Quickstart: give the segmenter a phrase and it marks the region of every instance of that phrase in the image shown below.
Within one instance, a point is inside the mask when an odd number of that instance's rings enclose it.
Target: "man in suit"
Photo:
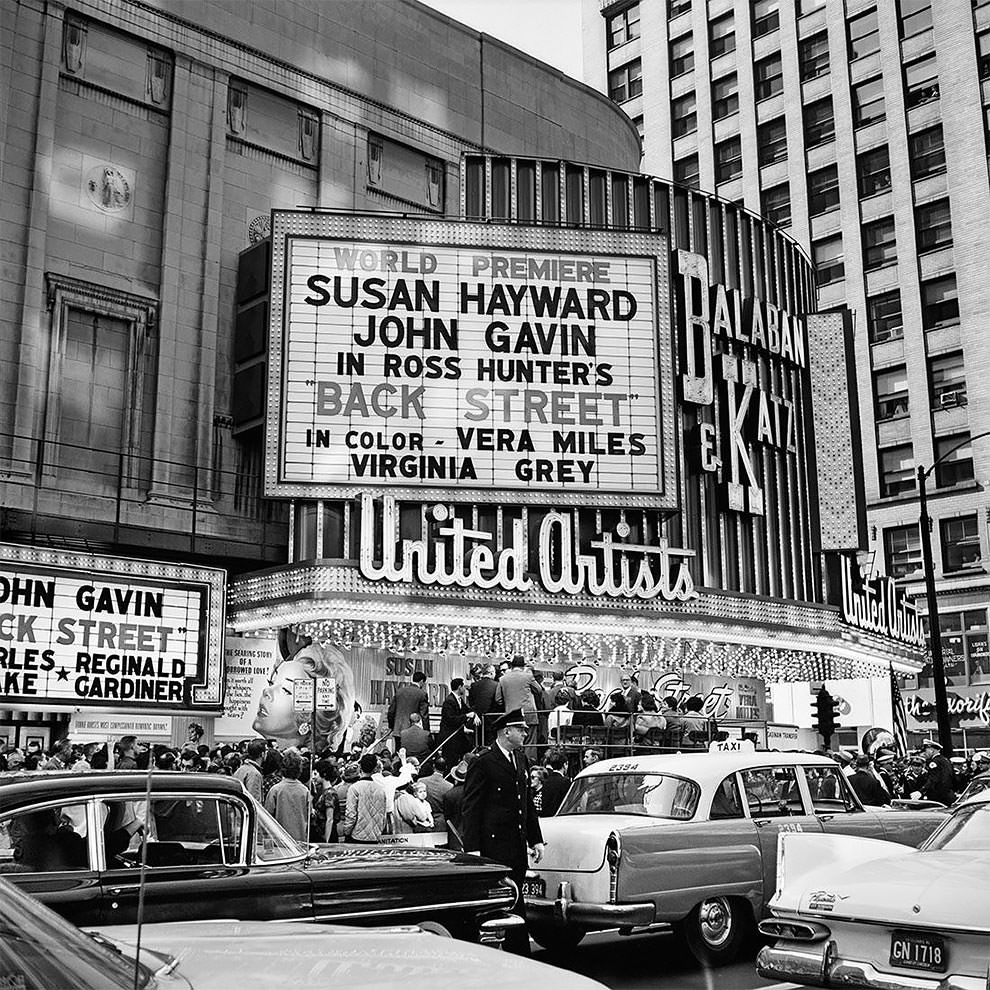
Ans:
[[[640,696],[641,692],[638,686],[638,679],[635,675],[631,675],[623,672],[620,677],[620,688],[629,712],[636,712],[638,709]]]
[[[410,724],[399,734],[399,746],[400,750],[404,749],[407,757],[415,757],[423,760],[432,750],[431,734],[422,727],[420,716],[416,711],[409,716]]]
[[[491,664],[479,665],[476,671],[468,692],[468,704],[477,717],[482,731],[482,745],[489,745],[493,736],[490,713],[496,709],[495,700],[497,688],[497,683],[494,676],[494,668]]]
[[[531,855],[535,865],[543,858],[544,842],[529,783],[529,764],[522,750],[530,724],[519,709],[506,713],[495,721],[496,738],[492,747],[472,762],[468,770],[462,806],[462,834],[465,851],[478,853],[510,867],[512,877],[521,888]],[[529,955],[529,943],[525,930],[509,932],[505,948],[523,955]],[[525,904],[520,894],[512,910],[525,917]]]
[[[526,666],[524,657],[518,655],[513,658],[510,668],[499,678],[495,697],[496,703],[506,712],[521,711],[529,728],[525,742],[528,748],[535,744],[537,731],[538,719],[535,696],[537,684],[531,669]]]
[[[543,784],[541,816],[545,817],[552,816],[557,812],[570,785],[570,779],[566,776],[567,758],[567,752],[561,749],[550,750],[546,760],[548,772]]]
[[[885,805],[890,803],[890,795],[875,774],[871,770],[871,760],[869,756],[863,755],[856,759],[856,771],[849,776],[848,780],[854,791],[864,805],[877,806]]]
[[[474,738],[473,729],[475,717],[467,702],[468,690],[462,678],[456,677],[450,681],[451,693],[445,700],[441,708],[439,736],[437,742],[442,744],[442,753],[449,766],[455,765],[467,751],[473,748]]]
[[[411,713],[418,713],[424,730],[429,732],[429,698],[424,686],[427,680],[426,674],[422,671],[417,671],[413,674],[412,683],[400,686],[393,697],[387,712],[387,723],[393,734],[397,749],[401,746],[399,736],[409,726]]]

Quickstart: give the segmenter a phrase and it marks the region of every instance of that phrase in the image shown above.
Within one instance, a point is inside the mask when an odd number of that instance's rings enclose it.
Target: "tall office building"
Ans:
[[[949,692],[967,700],[963,708],[984,711],[990,674],[987,633],[990,440],[990,392],[980,386],[990,364],[990,343],[984,331],[990,303],[985,274],[990,243],[987,131],[990,114],[990,2],[980,0],[584,0],[585,80],[606,92],[637,122],[644,141],[643,171],[709,190],[771,218],[804,246],[816,265],[821,308],[848,306],[855,316],[861,438],[875,569],[900,579],[924,606],[917,468],[937,464],[928,480],[935,568]],[[931,724],[926,677],[908,700],[914,729]],[[971,743],[986,745],[986,721],[963,712]]]

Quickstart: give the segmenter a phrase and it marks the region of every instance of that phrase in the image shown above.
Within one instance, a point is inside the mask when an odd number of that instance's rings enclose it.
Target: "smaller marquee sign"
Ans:
[[[225,576],[222,570],[0,544],[0,693],[12,706],[27,705],[49,708],[91,706],[106,710],[219,711],[223,694],[222,636],[224,623]]]

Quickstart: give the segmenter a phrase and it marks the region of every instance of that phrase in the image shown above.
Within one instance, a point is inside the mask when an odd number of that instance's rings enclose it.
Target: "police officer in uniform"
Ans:
[[[542,834],[529,783],[529,763],[522,751],[530,727],[522,711],[517,709],[500,716],[494,723],[496,738],[490,749],[473,761],[468,769],[462,806],[462,829],[464,850],[488,857],[510,868],[512,879],[521,887],[531,855],[534,864],[541,862],[544,846]],[[510,932],[505,948],[523,955],[529,955],[529,941],[524,929]],[[525,917],[525,906],[521,894],[512,910]]]
[[[916,780],[914,786],[916,792],[920,792],[921,797],[949,805],[955,800],[953,785],[954,772],[950,761],[942,755],[942,745],[932,740],[926,740],[922,745],[922,755],[925,761],[923,772]]]

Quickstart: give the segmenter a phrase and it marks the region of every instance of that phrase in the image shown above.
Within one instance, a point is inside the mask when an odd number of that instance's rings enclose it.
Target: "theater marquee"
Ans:
[[[104,710],[219,711],[223,696],[222,642],[225,605],[225,573],[221,570],[0,544],[0,695],[10,704],[48,708],[94,706]]]
[[[677,505],[666,242],[656,235],[373,217],[273,213],[273,261],[266,466],[266,496],[347,498],[376,489],[399,498],[535,502],[673,508]]]

